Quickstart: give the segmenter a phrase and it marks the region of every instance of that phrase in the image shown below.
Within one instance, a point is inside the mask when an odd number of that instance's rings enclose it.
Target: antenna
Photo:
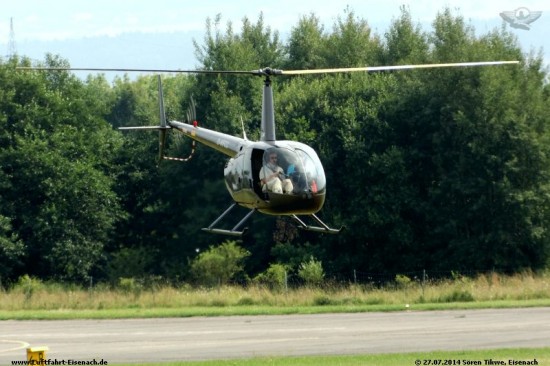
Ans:
[[[11,17],[10,20],[10,29],[8,45],[8,55],[7,53],[8,58],[15,56],[17,52],[16,48],[15,39],[15,35],[13,23],[13,17]]]

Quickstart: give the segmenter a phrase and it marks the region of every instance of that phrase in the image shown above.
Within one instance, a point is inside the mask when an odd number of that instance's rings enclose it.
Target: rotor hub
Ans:
[[[283,74],[283,70],[270,68],[271,67],[267,67],[255,71],[253,72],[255,75],[262,76],[270,76],[281,75]]]

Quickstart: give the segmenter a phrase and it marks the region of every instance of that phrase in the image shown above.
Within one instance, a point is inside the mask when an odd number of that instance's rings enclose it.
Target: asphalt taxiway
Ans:
[[[369,313],[268,316],[245,316],[107,320],[24,321],[0,321],[0,365],[10,365],[11,361],[24,359],[27,346],[47,346],[49,350],[46,355],[50,360],[64,360],[105,361],[109,363],[244,358],[259,356],[281,356],[416,352],[439,350],[483,349],[521,347],[550,347],[550,308],[522,308],[518,309],[503,309]]]

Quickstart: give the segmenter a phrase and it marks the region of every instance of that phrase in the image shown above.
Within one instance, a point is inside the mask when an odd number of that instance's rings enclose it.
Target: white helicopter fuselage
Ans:
[[[255,209],[263,213],[275,215],[306,215],[318,212],[324,204],[326,192],[326,179],[323,167],[314,149],[303,143],[285,140],[275,141],[253,141],[185,123],[177,121],[169,121],[168,125],[194,140],[221,152],[230,157],[224,169],[224,175],[226,187],[235,203],[245,207]],[[260,171],[267,162],[269,154],[277,154],[279,158],[278,165],[282,171],[280,179],[291,181],[292,191],[283,193],[270,191],[262,181],[260,177]]]

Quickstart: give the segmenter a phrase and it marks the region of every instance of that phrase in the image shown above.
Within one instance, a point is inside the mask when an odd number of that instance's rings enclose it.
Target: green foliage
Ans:
[[[408,286],[410,285],[412,280],[407,276],[406,275],[398,274],[395,277],[395,281],[398,286],[403,288]]]
[[[333,67],[347,67],[371,65],[375,62],[377,57],[380,52],[380,42],[377,36],[373,35],[370,27],[365,19],[358,18],[350,8],[346,8],[344,12],[344,17],[338,16],[333,32],[328,36],[327,47],[322,50],[326,53],[326,58],[328,66]]]
[[[437,299],[437,302],[447,303],[458,302],[471,302],[475,301],[475,299],[471,293],[469,291],[465,290],[455,290],[449,294],[442,295],[442,296]]]
[[[386,41],[383,59],[386,64],[416,64],[426,62],[428,57],[428,43],[426,34],[422,32],[420,26],[413,23],[410,13],[406,7],[402,5],[401,10],[401,16],[393,20],[388,31],[385,34]]]
[[[23,242],[18,238],[17,233],[14,233],[10,220],[6,217],[0,215],[0,280],[3,278],[10,278],[13,273],[22,263],[22,259],[25,253],[25,247]]]
[[[308,242],[300,242],[295,244],[288,242],[277,242],[271,250],[271,254],[276,261],[280,263],[284,263],[289,269],[295,269],[299,267],[301,263],[308,261],[313,256],[317,253],[323,253],[323,248],[318,245],[314,245]]]
[[[200,232],[228,202],[221,175],[225,158],[201,145],[190,163],[163,162],[157,169],[158,140],[147,133],[118,133],[118,126],[157,124],[158,116],[156,77],[118,78],[110,85],[103,76],[90,76],[84,82],[69,73],[13,72],[15,65],[31,65],[28,59],[0,60],[0,276],[9,283],[26,273],[33,278],[87,282],[90,276],[101,279],[136,278],[152,275],[181,280],[190,274],[193,280],[209,285],[226,282],[244,269],[242,262],[252,252],[247,269],[251,274],[268,267],[264,280],[276,286],[280,279],[279,262],[294,268],[322,262],[332,272],[349,275],[351,268],[364,272],[401,273],[423,269],[436,270],[495,269],[509,271],[545,269],[550,261],[550,122],[550,92],[542,55],[524,54],[514,34],[503,27],[479,36],[463,17],[443,8],[427,30],[414,23],[406,6],[382,35],[375,34],[368,22],[348,8],[325,30],[314,13],[301,18],[285,42],[266,24],[261,14],[255,22],[245,17],[237,32],[231,23],[224,27],[220,17],[207,21],[204,41],[194,43],[201,69],[250,70],[266,67],[289,69],[506,59],[522,61],[522,65],[474,68],[414,70],[390,73],[307,76],[274,79],[278,138],[303,141],[317,150],[324,164],[329,189],[322,217],[335,226],[345,224],[349,229],[334,237],[298,232],[291,222],[260,217],[251,221],[254,234],[244,239],[241,260],[214,250],[229,245]],[[163,78],[168,118],[183,119],[191,95],[196,99],[199,125],[240,136],[242,117],[249,138],[259,138],[262,79],[238,76],[181,76]],[[168,154],[187,157],[191,146],[169,140]],[[43,64],[53,66],[68,65],[58,56],[47,55]],[[231,268],[223,263],[233,261],[239,263]]]
[[[335,305],[335,301],[329,296],[327,295],[322,295],[314,298],[313,305],[318,306],[322,306]]]
[[[276,263],[271,263],[267,270],[261,273],[254,278],[254,281],[258,283],[266,286],[273,290],[283,290],[287,287],[288,275],[288,268],[284,265]]]
[[[150,251],[143,247],[133,248],[134,247],[126,248],[126,247],[119,250],[120,251],[113,252],[107,266],[107,275],[110,281],[115,283],[122,278],[137,278],[142,277],[147,274],[152,264],[153,258]]]
[[[118,279],[117,288],[126,293],[133,293],[134,295],[138,295],[143,289],[143,284],[139,281],[132,277],[128,278],[126,278],[122,277]]]
[[[12,291],[19,292],[24,294],[26,299],[29,300],[36,292],[44,289],[45,287],[44,283],[39,279],[25,274],[19,278],[12,288]]]
[[[117,220],[123,216],[113,190],[114,182],[112,168],[113,159],[121,142],[101,116],[107,109],[106,101],[102,104],[86,96],[87,86],[74,76],[64,72],[52,74],[9,72],[7,66],[1,68],[0,77],[3,81],[4,89],[0,103],[6,117],[0,120],[3,144],[0,154],[1,177],[5,177],[1,199],[7,204],[2,208],[4,216],[11,218],[12,242],[18,245],[17,253],[27,253],[23,258],[22,270],[32,275],[44,278],[53,277],[76,281],[85,281],[101,259],[104,246],[109,239]],[[59,58],[48,56],[46,62],[51,66],[65,65]],[[109,86],[94,80],[93,87],[96,92]],[[11,276],[19,274],[12,271]]]
[[[191,276],[198,284],[206,286],[213,286],[226,284],[238,274],[242,272],[244,268],[244,261],[251,253],[238,246],[235,241],[226,241],[218,246],[211,246],[208,250],[201,253],[192,261],[190,268]]]
[[[291,69],[309,69],[320,68],[326,66],[323,55],[323,48],[326,43],[326,37],[323,33],[323,27],[320,23],[320,19],[313,14],[307,16],[302,16],[296,26],[292,28],[286,49],[288,55],[288,59],[286,68]]]
[[[309,261],[301,263],[298,269],[298,276],[304,281],[307,286],[320,286],[323,282],[325,274],[323,269],[322,262],[317,260],[312,256]]]

